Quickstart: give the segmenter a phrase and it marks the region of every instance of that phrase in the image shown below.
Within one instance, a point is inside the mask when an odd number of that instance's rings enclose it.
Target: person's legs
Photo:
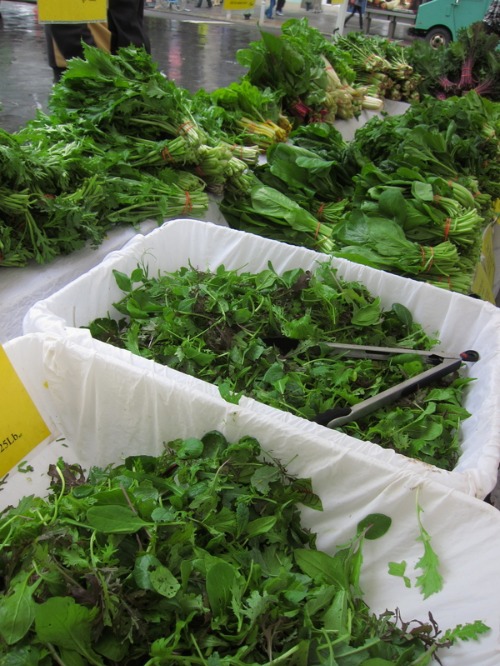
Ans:
[[[268,8],[266,9],[265,13],[266,17],[271,19],[276,2],[276,0],[270,0],[270,4]]]
[[[144,0],[109,0],[108,9],[108,25],[112,35],[111,40],[111,47],[112,53],[116,53],[119,48],[134,45],[140,47],[144,47],[149,54],[150,50],[150,43],[144,27]]]
[[[92,46],[96,45],[87,24],[81,23],[76,24],[70,23],[68,24],[48,24],[44,26],[47,45],[48,57],[49,64],[53,71],[54,75],[54,82],[58,82],[66,69],[68,60],[75,57],[83,57],[82,41]]]

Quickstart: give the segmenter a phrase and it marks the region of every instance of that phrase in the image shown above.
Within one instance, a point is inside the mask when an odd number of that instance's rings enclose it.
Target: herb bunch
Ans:
[[[440,634],[435,622],[403,622],[398,612],[375,616],[363,600],[359,584],[363,540],[382,536],[392,524],[388,516],[373,513],[358,524],[355,536],[332,556],[315,549],[315,536],[301,525],[299,503],[320,510],[322,506],[308,479],[293,478],[278,461],[264,461],[259,443],[249,435],[232,444],[215,430],[202,437],[171,441],[160,456],[133,455],[120,465],[91,469],[87,477],[81,467],[60,461],[50,467],[51,485],[47,499],[26,497],[0,514],[0,659],[2,664],[122,666],[224,666],[335,663],[344,666],[372,663],[427,664],[438,648],[448,646],[458,638],[475,638],[488,629],[481,621]]]

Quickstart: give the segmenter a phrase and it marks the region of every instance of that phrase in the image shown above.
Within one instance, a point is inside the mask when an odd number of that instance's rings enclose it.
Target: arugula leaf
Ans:
[[[40,581],[30,585],[28,583],[31,576],[31,571],[22,579],[17,581],[12,587],[12,594],[3,599],[0,609],[0,634],[7,645],[12,645],[21,640],[30,629],[35,617],[35,603],[33,599],[33,594],[38,586]]]
[[[431,544],[431,537],[422,525],[421,516],[423,510],[421,506],[417,503],[417,516],[420,533],[418,539],[423,543],[424,551],[422,556],[415,565],[416,568],[422,569],[422,574],[417,578],[416,583],[420,588],[423,595],[424,599],[440,591],[443,587],[443,578],[439,570],[439,559]]]

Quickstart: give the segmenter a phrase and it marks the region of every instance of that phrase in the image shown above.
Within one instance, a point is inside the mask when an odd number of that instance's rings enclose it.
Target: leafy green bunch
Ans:
[[[344,35],[336,37],[335,44],[341,53],[348,53],[350,60],[351,66],[355,74],[355,80],[358,85],[366,85],[371,93],[386,99],[407,102],[419,101],[422,82],[422,75],[414,71],[408,60],[409,47],[387,38],[375,35],[369,36],[365,34],[356,32],[351,32]]]
[[[51,118],[41,115],[15,136],[0,132],[0,165],[6,165],[0,172],[0,266],[22,266],[34,259],[41,264],[48,263],[58,255],[71,253],[87,244],[99,245],[110,228],[120,224],[136,225],[147,219],[156,219],[160,224],[167,218],[202,214],[209,204],[204,182],[192,173],[188,179],[180,167],[174,177],[161,153],[167,148],[148,141],[129,143],[125,149],[116,138],[112,149],[108,150],[91,136],[66,124],[54,127]],[[137,168],[145,164],[150,167],[157,165],[155,171]]]
[[[451,645],[458,638],[476,638],[488,628],[480,622],[440,634],[435,622],[403,622],[398,612],[375,616],[363,600],[359,584],[363,541],[385,535],[392,520],[383,514],[371,514],[359,523],[351,540],[331,555],[315,549],[315,536],[301,525],[300,504],[321,511],[321,502],[312,489],[311,480],[290,476],[278,460],[264,459],[259,443],[248,435],[231,444],[220,432],[212,431],[199,438],[179,439],[169,442],[160,456],[132,455],[119,465],[91,469],[87,476],[80,467],[59,461],[50,467],[51,485],[47,498],[26,497],[0,514],[0,662],[5,666],[23,663],[30,666],[164,666],[318,665],[332,662],[341,666],[427,665],[439,648]]]
[[[220,134],[224,141],[237,144],[239,151],[245,146],[253,145],[258,147],[259,152],[263,152],[274,143],[286,140],[288,134],[292,126],[281,111],[280,95],[269,88],[261,89],[251,84],[248,79],[243,79],[209,93],[201,89],[193,96],[194,114],[197,120],[211,135]],[[256,158],[251,164],[257,163]]]
[[[349,64],[349,54],[344,53],[318,31],[308,25],[306,18],[300,20],[292,19],[283,23],[281,35],[260,31],[260,41],[250,43],[248,47],[237,51],[237,59],[240,64],[249,69],[245,77],[251,84],[261,89],[272,89],[279,97],[284,113],[294,120],[296,125],[319,121],[327,116],[332,120],[342,107],[342,117],[353,117],[361,111],[361,104],[353,104],[353,98],[358,99],[358,93],[348,85],[354,78],[354,73]],[[332,86],[339,89],[343,86],[349,90],[346,95],[335,95]]]
[[[91,46],[84,45],[84,58],[72,58],[59,84],[54,87],[49,103],[50,111],[62,121],[74,121],[77,125],[81,116],[91,121],[98,130],[114,129],[123,134],[135,134],[148,139],[161,139],[169,137],[184,136],[194,147],[204,142],[204,136],[191,114],[191,97],[188,92],[163,76],[154,61],[144,49],[133,47],[121,48],[118,55],[111,55]]]
[[[458,30],[457,37],[446,46],[434,49],[425,40],[416,40],[406,48],[408,60],[421,77],[419,88],[422,94],[430,94],[442,99],[465,95],[471,90],[488,99],[496,101],[500,98],[500,58],[498,47],[500,39],[497,34],[487,31],[483,22],[479,21]]]

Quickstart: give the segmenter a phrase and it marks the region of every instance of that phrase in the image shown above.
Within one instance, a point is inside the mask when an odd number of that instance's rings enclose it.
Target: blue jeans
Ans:
[[[268,8],[267,8],[265,12],[265,16],[268,18],[272,18],[273,11],[276,4],[276,0],[270,0],[270,4]]]

